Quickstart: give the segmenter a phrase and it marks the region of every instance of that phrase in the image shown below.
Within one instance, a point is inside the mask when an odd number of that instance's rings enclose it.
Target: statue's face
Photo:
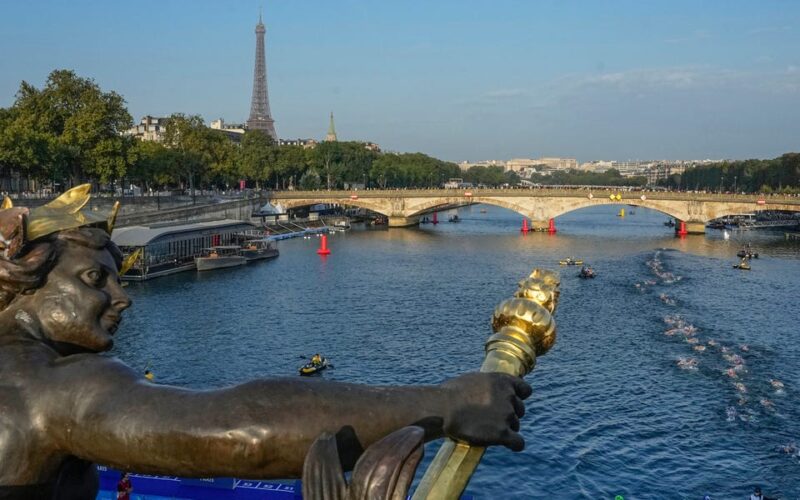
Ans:
[[[121,287],[115,262],[108,250],[97,250],[74,244],[68,244],[57,263],[49,274],[45,285],[36,291],[33,297],[34,307],[42,332],[62,354],[87,351],[96,352],[109,350],[113,344],[112,337],[118,328],[122,311],[132,303]]]

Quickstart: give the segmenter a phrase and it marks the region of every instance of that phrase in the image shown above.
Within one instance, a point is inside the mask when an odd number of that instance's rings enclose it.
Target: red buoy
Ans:
[[[433,214],[433,218],[431,222],[433,224],[438,224],[438,216],[437,218],[438,212],[434,212]]]
[[[686,225],[685,221],[680,221],[679,226],[677,233],[680,236],[686,236],[688,233],[687,228],[686,230]]]
[[[327,248],[327,235],[323,234],[321,238],[320,248],[316,251],[320,255],[328,255],[332,252]]]
[[[521,232],[525,234],[526,234],[529,232],[529,228],[527,219],[525,218],[524,217],[522,221],[522,225]]]
[[[552,234],[556,233],[557,229],[556,231],[555,223],[553,218],[550,218],[549,221],[548,233],[551,234]]]

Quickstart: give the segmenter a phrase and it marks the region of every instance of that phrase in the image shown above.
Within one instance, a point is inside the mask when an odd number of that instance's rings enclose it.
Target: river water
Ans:
[[[503,209],[478,205],[458,210],[463,222],[410,229],[357,229],[330,237],[331,257],[316,256],[317,239],[281,241],[279,258],[241,268],[204,274],[184,273],[127,287],[134,301],[118,333],[114,354],[135,367],[151,366],[159,382],[200,388],[219,387],[258,377],[295,375],[303,354],[324,353],[336,366],[323,375],[329,379],[376,384],[428,384],[480,366],[493,307],[515,291],[516,283],[536,267],[559,269],[558,260],[571,255],[587,260],[599,274],[595,280],[579,280],[575,268],[561,268],[561,300],[556,314],[559,340],[528,378],[534,388],[521,429],[528,445],[522,453],[490,448],[467,489],[480,498],[611,498],[615,495],[636,498],[744,498],[759,484],[769,496],[800,496],[800,458],[793,446],[800,446],[800,302],[800,242],[786,242],[780,232],[741,232],[724,241],[720,232],[678,239],[663,225],[664,215],[641,208],[624,218],[615,217],[619,207],[605,206],[572,212],[557,219],[558,235],[520,233],[521,216]],[[731,269],[737,250],[748,240],[762,253],[750,272]],[[436,450],[429,444],[422,471]]]

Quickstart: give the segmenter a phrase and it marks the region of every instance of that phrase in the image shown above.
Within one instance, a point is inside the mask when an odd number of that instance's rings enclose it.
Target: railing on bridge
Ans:
[[[750,203],[758,204],[762,199],[764,204],[779,204],[800,205],[800,196],[784,195],[736,194],[701,193],[687,192],[635,190],[616,190],[608,188],[597,189],[593,188],[571,189],[543,188],[477,189],[402,189],[358,190],[272,191],[265,193],[269,199],[327,199],[392,198],[463,197],[468,198],[499,197],[587,197],[591,194],[599,198],[606,197],[612,194],[620,194],[622,203],[628,200],[640,200],[643,195],[650,200],[703,201]]]

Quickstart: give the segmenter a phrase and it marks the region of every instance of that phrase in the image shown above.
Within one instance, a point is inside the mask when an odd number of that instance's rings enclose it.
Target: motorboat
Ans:
[[[594,271],[591,267],[582,267],[582,268],[578,276],[583,279],[592,279],[596,277],[596,273]]]
[[[454,223],[458,223],[462,221],[461,220],[458,215],[454,215],[448,219],[448,222]]]
[[[748,249],[744,249],[737,252],[737,256],[741,258],[751,259],[754,258],[758,258],[759,254]]]
[[[738,253],[737,251],[737,257],[744,259],[758,258],[759,254],[753,250],[749,243],[743,247]]]
[[[581,259],[575,259],[574,257],[570,257],[559,261],[560,266],[561,265],[583,265],[584,261]]]
[[[248,260],[240,253],[241,247],[237,245],[228,245],[226,246],[214,246],[209,248],[203,256],[195,258],[196,267],[198,271],[207,271],[244,265]]]
[[[321,362],[317,363],[313,362],[309,362],[302,366],[299,370],[299,374],[303,376],[307,376],[316,374],[327,368],[328,368],[329,364],[326,358],[322,357]]]
[[[333,227],[335,231],[343,232],[351,229],[351,226],[349,220],[339,220],[334,223]]]
[[[379,217],[381,216],[377,217],[371,221],[371,225],[375,226],[380,225],[385,225],[389,222],[388,221],[385,217]]]
[[[270,239],[264,238],[266,239],[252,240],[248,241],[241,247],[240,252],[247,262],[264,259],[274,258],[280,256],[275,241]]]

